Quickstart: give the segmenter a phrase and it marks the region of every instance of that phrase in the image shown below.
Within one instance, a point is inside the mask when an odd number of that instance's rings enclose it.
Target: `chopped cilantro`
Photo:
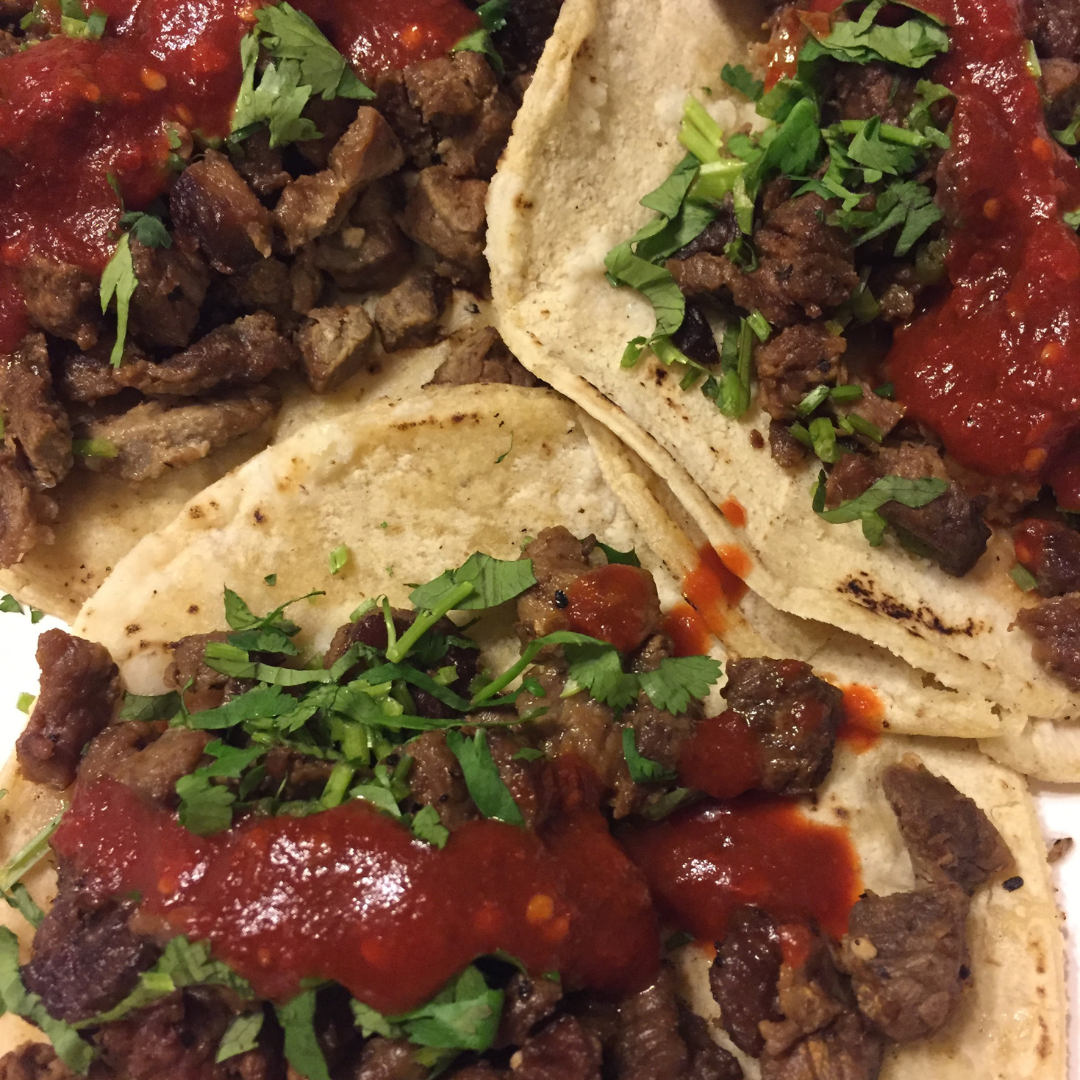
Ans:
[[[568,696],[582,689],[588,690],[592,697],[616,710],[624,709],[636,699],[639,687],[637,676],[623,672],[620,654],[614,647],[606,643],[590,644],[566,644],[564,648],[569,665],[567,683],[562,696]]]
[[[127,328],[130,301],[138,285],[138,280],[135,274],[130,248],[129,233],[123,233],[113,254],[104,268],[99,289],[101,309],[103,313],[107,311],[111,302],[115,297],[117,317],[117,335],[110,357],[112,367],[120,367]]]
[[[285,1004],[275,1006],[277,1017],[284,1032],[284,1051],[286,1059],[299,1075],[310,1080],[330,1080],[329,1070],[315,1031],[316,989],[308,988]]]
[[[237,797],[227,786],[212,784],[204,769],[195,771],[176,780],[176,790],[181,799],[178,816],[180,824],[197,835],[206,836],[229,828],[232,822],[232,810]]]
[[[0,894],[5,902],[11,907],[19,911],[32,926],[37,927],[44,918],[44,913],[32,898],[24,885],[20,882],[16,882],[11,889]]]
[[[95,457],[111,459],[116,458],[119,453],[118,448],[111,440],[96,438],[94,439],[72,439],[72,451],[75,456],[82,457]]]
[[[447,730],[447,744],[461,765],[466,785],[473,800],[485,817],[497,819],[512,825],[524,826],[524,819],[512,795],[500,775],[487,744],[486,732],[481,728],[471,739],[454,730]]]
[[[895,391],[894,385],[892,382],[888,382],[874,389],[875,395],[890,400],[894,399]]]
[[[331,551],[329,555],[329,566],[331,575],[335,575],[339,573],[347,563],[349,558],[349,550],[346,545],[342,544]]]
[[[475,10],[481,21],[481,26],[461,39],[451,48],[451,52],[468,51],[477,52],[487,57],[493,69],[501,75],[505,72],[504,64],[491,36],[506,26],[506,14],[510,6],[510,0],[487,0]]]
[[[499,455],[495,460],[495,464],[501,464],[513,449],[514,441],[514,433],[511,431],[510,440],[510,444],[506,451]]]
[[[105,14],[96,9],[88,15],[83,6],[81,0],[61,0],[60,6],[61,16],[61,32],[64,36],[98,41],[103,35],[107,20]]]
[[[842,20],[834,22],[830,33],[823,39],[811,39],[808,45],[813,44],[816,48],[805,48],[801,60],[812,60],[821,55],[831,56],[839,60],[863,64],[875,61],[884,61],[911,68],[921,68],[936,56],[949,50],[948,34],[939,19],[902,0],[897,0],[912,11],[911,17],[896,26],[881,25],[873,21],[889,0],[870,0],[857,20]]]
[[[265,575],[264,580],[265,584],[272,587],[276,585],[277,581],[277,577],[276,573]]]
[[[763,93],[764,85],[762,81],[755,79],[743,65],[737,65],[725,64],[721,71],[721,79],[725,83],[741,93],[746,97],[755,102],[759,100]]]
[[[264,1014],[259,1011],[251,1013],[241,1013],[234,1018],[222,1037],[215,1059],[216,1064],[228,1059],[255,1049],[258,1044],[258,1036],[264,1023]]]
[[[771,332],[771,327],[760,311],[754,310],[745,320],[757,338],[763,343],[767,340]]]
[[[413,816],[411,824],[411,831],[415,837],[440,849],[444,848],[449,836],[449,831],[441,822],[438,814],[433,806],[427,805],[418,810]]]
[[[1009,572],[1010,576],[1019,588],[1026,593],[1035,589],[1038,585],[1038,580],[1024,565],[1017,563]]]
[[[632,549],[626,552],[622,552],[608,545],[598,541],[597,545],[604,553],[609,564],[620,564],[640,567],[641,564],[635,550]]]
[[[674,714],[685,713],[691,699],[704,699],[721,676],[721,663],[706,655],[663,659],[655,670],[639,674],[638,679],[642,689],[656,708]]]
[[[547,756],[544,750],[527,747],[523,747],[513,756],[513,760],[519,760],[532,761],[544,759]]]
[[[57,815],[21,848],[0,870],[0,891],[7,892],[34,866],[49,853],[49,841],[59,825],[62,815]]]
[[[12,595],[4,593],[0,600],[0,612],[11,613],[17,613],[22,614],[23,610],[21,605]]]
[[[495,607],[517,596],[536,583],[530,559],[500,560],[476,551],[458,569],[446,571],[428,583],[419,586],[410,593],[410,600],[416,608],[431,611],[442,604],[452,589],[465,583],[472,584],[472,590],[461,597],[450,610],[479,610]]]
[[[131,233],[138,242],[149,248],[171,248],[172,240],[165,226],[159,217],[152,214],[136,211],[122,213],[120,220],[120,225]]]
[[[27,714],[29,713],[35,700],[35,695],[27,692],[23,692],[19,694],[16,704],[16,708],[20,711]]]
[[[637,750],[634,728],[626,727],[622,733],[622,740],[624,755],[632,780],[636,783],[665,782],[674,779],[676,775],[674,770],[669,769],[657,762],[642,756]]]
[[[815,498],[814,509],[822,519],[830,523],[843,523],[860,520],[866,538],[872,546],[878,546],[882,543],[886,522],[877,511],[888,502],[894,501],[913,508],[922,507],[942,495],[948,487],[947,482],[937,478],[927,477],[911,479],[890,475],[879,479],[869,488],[856,498],[845,501],[832,510],[824,510],[824,482],[819,478]]]

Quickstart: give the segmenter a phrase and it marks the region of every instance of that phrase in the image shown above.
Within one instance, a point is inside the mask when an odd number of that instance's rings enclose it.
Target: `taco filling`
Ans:
[[[226,630],[176,641],[164,697],[126,695],[106,649],[55,629],[41,638],[42,689],[17,752],[24,776],[70,793],[70,807],[4,870],[5,896],[37,927],[30,960],[20,966],[16,935],[0,930],[0,991],[5,1008],[41,1027],[53,1045],[26,1044],[0,1060],[0,1077],[202,1077],[417,1078],[443,1074],[465,1080],[679,1076],[737,1080],[755,1057],[762,1077],[876,1077],[889,1044],[927,1038],[950,1022],[973,976],[968,934],[970,898],[993,878],[1002,897],[1023,887],[1007,845],[975,801],[901,751],[871,779],[872,800],[889,801],[911,859],[915,887],[881,896],[865,890],[848,828],[805,817],[794,796],[816,796],[831,774],[842,695],[798,660],[745,659],[727,664],[726,711],[707,717],[704,703],[722,670],[709,656],[674,656],[652,577],[628,554],[552,527],[508,563],[479,554],[412,592],[413,609],[392,609],[385,598],[356,610],[322,657],[299,655],[285,605],[263,617],[226,591]],[[515,600],[521,657],[500,675],[485,671],[476,645],[447,612],[469,618]],[[679,994],[674,961],[691,938],[720,942],[706,977],[727,1034],[724,1049]],[[18,880],[51,847],[60,891],[45,915]]]
[[[953,576],[967,575],[983,557],[994,528],[1015,540],[1014,581],[1046,602],[1021,609],[1017,622],[1034,640],[1034,658],[1074,689],[1080,688],[1080,636],[1077,456],[1075,279],[1080,270],[1080,170],[1076,162],[1078,25],[1070,4],[979,0],[849,3],[820,2],[773,7],[769,40],[751,49],[750,66],[725,65],[722,80],[747,100],[744,126],[723,131],[709,112],[711,87],[686,101],[679,140],[689,152],[665,183],[641,201],[660,216],[607,255],[608,280],[640,289],[657,308],[655,333],[629,343],[623,365],[632,366],[647,346],[663,361],[683,364],[685,390],[710,398],[727,418],[742,417],[756,398],[769,417],[768,444],[784,470],[821,462],[812,507],[827,523],[860,521],[868,543],[878,546],[886,533]]]
[[[279,409],[284,371],[296,372],[316,394],[328,392],[377,356],[441,340],[453,290],[474,313],[487,290],[484,195],[525,88],[558,12],[558,0],[516,5],[493,0],[474,11],[459,0],[409,4],[316,2],[257,7],[221,0],[196,5],[17,1],[0,6],[0,383],[4,447],[0,462],[0,567],[15,564],[36,545],[50,542],[58,512],[55,490],[74,468],[86,467],[130,482],[152,481],[261,429]]]

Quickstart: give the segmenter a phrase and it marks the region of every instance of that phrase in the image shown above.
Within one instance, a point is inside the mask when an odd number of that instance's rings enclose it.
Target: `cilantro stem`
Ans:
[[[474,708],[496,695],[510,683],[527,668],[546,643],[544,639],[535,639],[524,650],[519,660],[500,676],[477,692],[473,698],[471,703]]]
[[[62,812],[54,818],[41,830],[0,869],[0,891],[8,892],[15,883],[19,881],[25,873],[47,854],[47,846],[49,840],[59,825],[62,817]]]
[[[386,659],[393,663],[400,663],[427,630],[450,611],[455,609],[459,603],[475,591],[475,585],[471,582],[462,582],[449,590],[433,610],[419,613],[413,623],[401,637],[386,649]]]

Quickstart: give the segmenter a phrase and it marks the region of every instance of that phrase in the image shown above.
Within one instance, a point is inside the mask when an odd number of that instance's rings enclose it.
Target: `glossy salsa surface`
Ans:
[[[0,353],[12,351],[28,328],[19,287],[19,273],[31,254],[40,253],[98,274],[115,248],[121,201],[108,178],[112,175],[128,209],[143,209],[165,191],[169,178],[170,132],[181,129],[212,140],[228,134],[241,79],[240,40],[253,26],[257,6],[249,0],[99,0],[88,7],[107,16],[105,33],[99,42],[61,36],[59,7],[50,0],[41,10],[46,23],[57,35],[0,60]],[[460,0],[296,0],[363,75],[444,54],[479,22]]]

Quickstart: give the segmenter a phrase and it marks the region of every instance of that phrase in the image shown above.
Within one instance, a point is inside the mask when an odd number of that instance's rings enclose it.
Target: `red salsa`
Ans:
[[[614,562],[587,572],[577,579],[569,591],[567,613],[573,630],[607,641],[623,652],[631,651],[641,644],[648,631],[650,620],[650,606],[655,603],[655,588],[650,574],[642,568]]]

